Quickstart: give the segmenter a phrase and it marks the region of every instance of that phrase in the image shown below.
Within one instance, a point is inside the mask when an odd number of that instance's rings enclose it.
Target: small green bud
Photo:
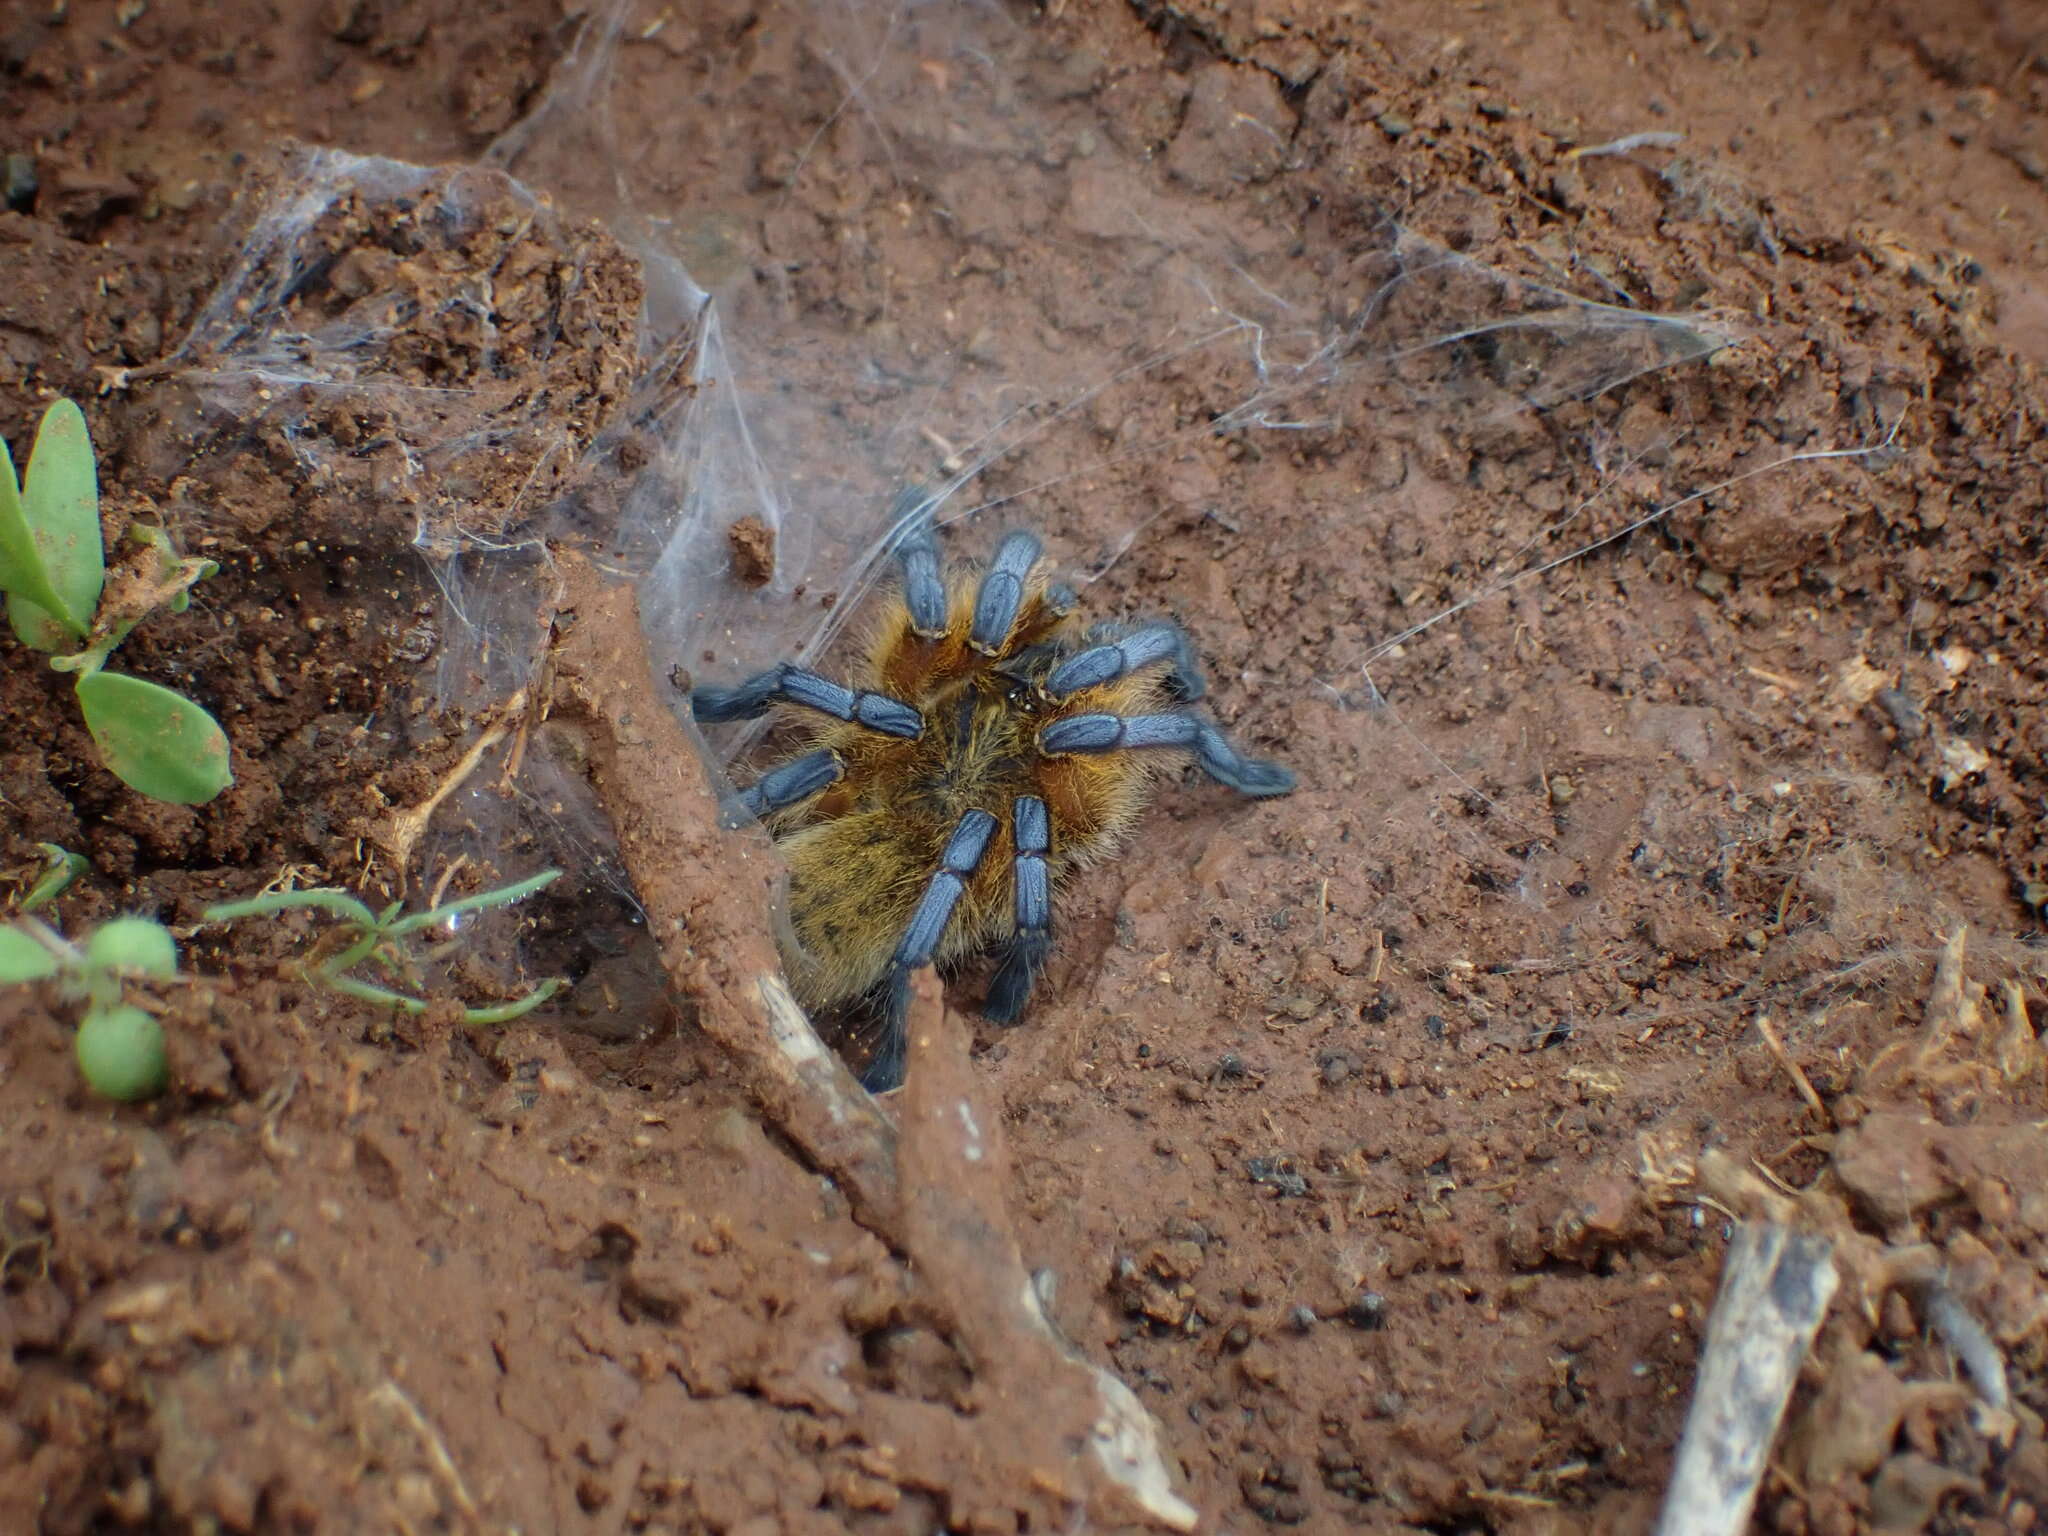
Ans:
[[[134,1005],[118,1004],[88,1011],[78,1029],[75,1045],[77,1064],[90,1090],[104,1097],[129,1103],[162,1092],[168,1077],[162,1028],[152,1016]]]
[[[171,934],[158,922],[138,917],[120,917],[101,925],[85,942],[85,957],[88,964],[123,973],[168,978],[177,975],[177,949]]]

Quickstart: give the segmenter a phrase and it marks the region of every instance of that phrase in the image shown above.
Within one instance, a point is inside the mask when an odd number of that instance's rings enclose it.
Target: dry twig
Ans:
[[[787,988],[768,923],[778,898],[777,862],[766,844],[725,833],[699,748],[656,691],[631,588],[606,584],[590,565],[572,556],[563,560],[563,589],[557,613],[550,706],[555,725],[574,731],[589,776],[613,822],[621,852],[676,996],[697,1001],[703,1029],[736,1061],[763,1112],[847,1193],[861,1222],[901,1247],[894,1131],[872,1099],[820,1039]]]
[[[1822,1127],[1828,1127],[1834,1124],[1822,1100],[1805,1073],[1790,1056],[1780,1035],[1767,1015],[1759,1013],[1755,1026],[1773,1056],[1792,1080],[1796,1088]]]
[[[1008,1460],[1027,1470],[1030,1491],[1055,1502],[1053,1526],[1068,1524],[1079,1511],[1109,1529],[1136,1520],[1179,1532],[1193,1529],[1198,1513],[1177,1494],[1159,1446],[1159,1427],[1121,1380],[1084,1359],[1052,1326],[1005,1209],[1007,1168],[996,1119],[978,1102],[964,1026],[946,1014],[937,977],[928,968],[917,975],[908,1027],[909,1049],[900,1148],[906,1243],[921,1277],[947,1301],[994,1435],[1008,1445]]]
[[[1771,1223],[1743,1223],[1730,1244],[1697,1375],[1697,1382],[1656,1536],[1732,1536],[1745,1529],[1788,1400],[1838,1282],[1827,1239]]]

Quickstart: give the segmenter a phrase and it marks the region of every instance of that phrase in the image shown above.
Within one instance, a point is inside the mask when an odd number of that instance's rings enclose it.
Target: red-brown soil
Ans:
[[[1665,1485],[1733,1211],[1708,1153],[1793,1189],[1857,1263],[1803,1377],[1756,1519],[1786,1533],[2033,1530],[2048,1501],[2048,1087],[2036,1038],[2048,880],[2048,456],[2048,18],[2023,3],[1061,4],[982,17],[1014,44],[994,78],[930,46],[933,11],[627,5],[615,49],[573,5],[75,3],[0,11],[0,154],[0,430],[19,456],[49,398],[79,398],[98,441],[109,532],[147,512],[221,565],[186,613],[138,629],[121,665],[199,696],[231,733],[239,782],[196,811],[144,802],[98,767],[59,677],[0,640],[0,892],[25,892],[54,842],[91,861],[53,917],[74,934],[121,910],[157,913],[182,936],[190,975],[161,993],[174,1086],[139,1108],[87,1097],[54,996],[0,992],[0,1531],[798,1531],[1099,1528],[1135,1519],[1056,1453],[1092,1364],[1134,1392],[1204,1529],[1643,1530]],[[1536,284],[1627,313],[1702,316],[1669,364],[1623,379],[1641,324],[1591,343],[1511,329],[1401,361],[1348,355],[1297,432],[1216,416],[1248,399],[1235,362],[1198,351],[1145,369],[1038,431],[955,502],[1004,502],[948,536],[974,549],[1005,519],[1036,527],[1102,614],[1173,611],[1199,639],[1228,728],[1300,774],[1294,796],[1251,806],[1193,780],[1164,792],[1128,853],[1069,892],[1040,998],[1017,1030],[979,1021],[980,970],[954,978],[887,1179],[797,1115],[740,1049],[767,845],[648,795],[592,801],[573,720],[541,720],[549,677],[522,672],[558,580],[531,552],[451,567],[428,557],[546,534],[644,570],[611,488],[647,464],[656,374],[694,334],[635,256],[659,245],[712,290],[749,387],[894,447],[860,474],[937,476],[1018,386],[1057,399],[1163,334],[1194,272],[1294,282],[1350,317],[1385,277],[1448,270],[1495,299]],[[495,999],[556,971],[577,985],[514,1026],[464,1026],[453,1003],[398,1021],[300,979],[308,922],[202,926],[202,907],[283,880],[421,901],[555,862],[570,877],[442,958],[435,995]],[[221,380],[235,320],[209,309],[259,214],[327,172],[308,145],[474,170],[320,210],[317,264],[273,307],[301,337],[402,289],[383,396]],[[723,608],[658,668],[725,675],[857,610],[853,550],[880,524],[781,528],[737,505],[706,546]],[[1914,1288],[1866,1284],[1880,1256],[1924,1244],[2003,1354],[2010,1402],[1983,1402]],[[903,131],[881,58],[960,115],[959,139]],[[987,1165],[946,1161],[941,1090],[990,1109]],[[1155,283],[1104,257],[1158,217],[1188,220]],[[771,434],[756,451],[791,482],[845,472],[824,440]],[[1440,340],[1467,290],[1411,282],[1389,320]],[[955,349],[961,403],[886,365]],[[410,822],[483,735],[497,744],[419,833]],[[948,146],[1008,156],[1005,176],[925,174]],[[1962,929],[1965,968],[1937,988],[1936,959]],[[627,890],[645,847],[686,855]],[[1612,389],[1557,387],[1590,358]]]

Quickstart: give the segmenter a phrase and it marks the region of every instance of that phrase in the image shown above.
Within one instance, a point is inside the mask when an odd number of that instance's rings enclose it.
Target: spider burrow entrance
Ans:
[[[786,663],[732,687],[701,687],[692,695],[695,717],[706,723],[750,719],[784,707],[804,739],[738,799],[767,825],[789,865],[789,920],[783,955],[796,996],[812,1011],[845,1010],[879,1024],[863,1082],[875,1092],[901,1083],[910,972],[994,950],[1000,957],[983,1012],[1001,1024],[1019,1019],[1052,951],[1052,903],[1068,876],[1115,853],[1176,752],[1212,779],[1255,798],[1288,793],[1296,781],[1284,766],[1242,753],[1195,704],[1206,690],[1191,637],[1171,620],[1081,624],[1072,591],[1050,580],[1038,538],[1023,530],[1006,534],[987,563],[941,562],[928,518],[897,546],[898,583],[882,601],[862,659],[846,684]]]

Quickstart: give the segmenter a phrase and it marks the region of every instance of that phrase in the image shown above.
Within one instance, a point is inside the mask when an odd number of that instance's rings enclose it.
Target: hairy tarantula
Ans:
[[[785,663],[731,688],[699,687],[692,696],[695,719],[707,723],[757,718],[780,704],[816,714],[803,747],[765,773],[739,798],[770,829],[791,871],[785,961],[796,996],[812,1010],[865,1001],[882,1009],[882,1033],[862,1082],[878,1093],[902,1082],[910,972],[1001,946],[1003,956],[983,1009],[996,1022],[1015,1023],[1051,947],[1052,895],[1069,873],[1113,854],[1148,799],[1161,753],[1186,753],[1209,777],[1252,797],[1286,794],[1296,781],[1284,766],[1241,754],[1194,704],[1206,689],[1187,634],[1170,620],[1080,625],[1073,591],[1046,578],[1036,537],[1013,530],[986,564],[961,562],[943,574],[929,520],[897,549],[901,580],[884,607],[853,688]]]

